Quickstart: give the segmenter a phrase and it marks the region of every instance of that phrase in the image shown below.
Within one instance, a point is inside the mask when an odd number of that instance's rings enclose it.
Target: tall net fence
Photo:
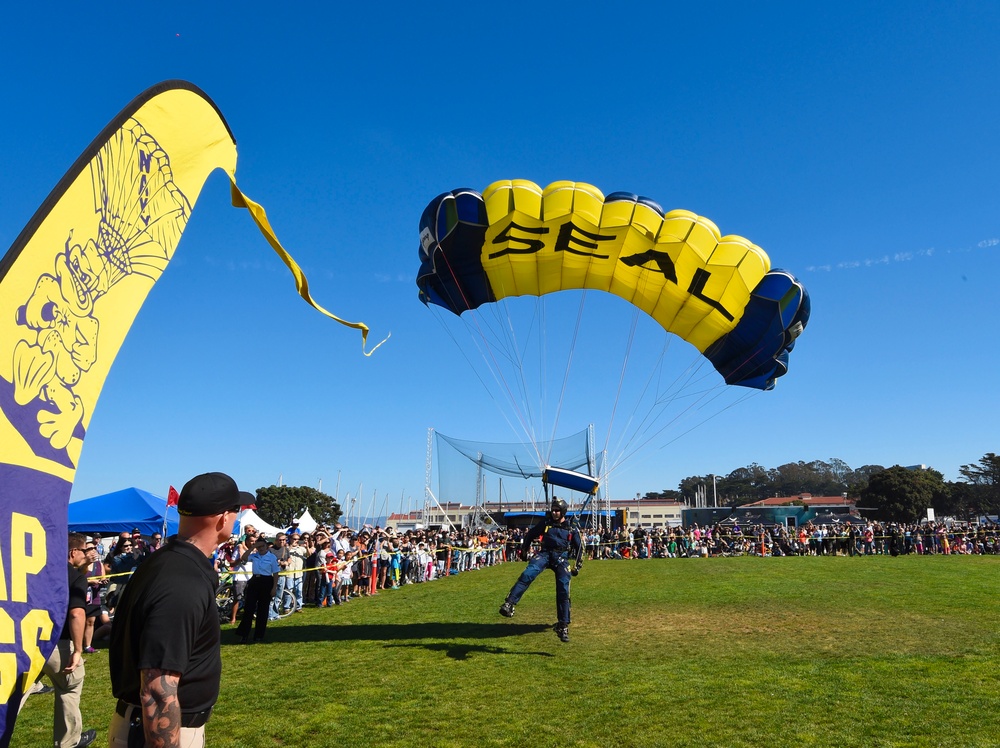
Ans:
[[[535,444],[521,443],[501,443],[461,439],[434,432],[434,452],[437,471],[437,498],[442,503],[459,503],[471,506],[478,502],[503,505],[536,503],[540,508],[545,500],[541,477],[546,465],[600,476],[601,465],[590,456],[589,429],[584,429],[576,434]],[[565,496],[571,504],[585,501],[585,495]],[[560,495],[573,493],[561,490]]]

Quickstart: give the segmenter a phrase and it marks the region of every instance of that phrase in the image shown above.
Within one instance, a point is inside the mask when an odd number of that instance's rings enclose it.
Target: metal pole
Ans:
[[[428,428],[427,440],[425,470],[425,485],[424,500],[421,518],[421,522],[425,528],[429,525],[428,520],[430,505],[427,497],[433,496],[431,489],[433,454],[433,446],[434,428]]]
[[[603,473],[603,477],[605,502],[605,515],[602,519],[601,526],[606,526],[610,531],[611,527],[611,498],[608,474],[606,470],[607,462],[607,450],[602,450],[602,463],[601,468]]]
[[[429,497],[433,500],[435,504],[441,512],[443,516],[444,520],[451,528],[454,532],[457,529],[449,517],[447,512],[444,508],[440,503],[437,498],[429,489],[428,491]]]

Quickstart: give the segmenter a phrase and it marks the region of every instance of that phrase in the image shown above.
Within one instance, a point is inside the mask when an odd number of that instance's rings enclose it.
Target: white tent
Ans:
[[[246,525],[253,525],[258,531],[266,536],[273,536],[280,532],[284,532],[284,528],[278,528],[266,522],[252,509],[246,509],[239,515],[234,532],[243,533]]]
[[[307,508],[298,519],[298,524],[299,528],[302,532],[313,533],[319,525],[311,515]]]

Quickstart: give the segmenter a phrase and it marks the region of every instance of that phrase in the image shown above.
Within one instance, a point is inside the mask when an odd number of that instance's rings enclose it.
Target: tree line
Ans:
[[[321,524],[332,525],[340,519],[342,511],[335,498],[316,489],[306,486],[272,486],[258,488],[256,492],[256,512],[265,521],[277,527],[287,527],[307,509],[315,520]]]
[[[856,501],[864,516],[885,520],[911,522],[927,517],[927,508],[934,508],[936,516],[949,516],[963,519],[1000,514],[1000,455],[988,453],[976,462],[960,467],[961,481],[945,481],[942,473],[932,468],[871,465],[853,469],[841,459],[801,461],[768,469],[755,463],[734,470],[727,475],[690,476],[680,482],[678,489],[646,493],[645,498],[672,499],[692,505],[700,491],[711,497],[714,490],[719,505],[735,507],[773,497],[794,497],[804,493],[819,496],[846,496]]]
[[[773,497],[794,497],[804,493],[819,496],[846,496],[854,500],[864,516],[887,521],[914,522],[927,517],[927,508],[934,508],[936,517],[971,519],[985,515],[1000,515],[1000,455],[988,453],[976,462],[960,467],[961,481],[944,481],[943,474],[932,468],[870,465],[853,469],[841,459],[790,463],[774,468],[765,468],[755,463],[723,475],[690,476],[680,482],[678,489],[646,493],[644,498],[674,500],[693,505],[699,490],[711,497],[714,489],[719,505],[735,507]],[[343,512],[334,497],[307,486],[272,486],[257,489],[257,513],[271,524],[286,527],[307,508],[318,523],[332,524],[340,519]]]

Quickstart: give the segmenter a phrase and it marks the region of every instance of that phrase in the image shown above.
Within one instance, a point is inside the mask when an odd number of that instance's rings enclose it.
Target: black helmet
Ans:
[[[552,512],[559,511],[565,519],[567,514],[568,506],[567,502],[563,499],[554,497],[551,503],[550,511]]]

